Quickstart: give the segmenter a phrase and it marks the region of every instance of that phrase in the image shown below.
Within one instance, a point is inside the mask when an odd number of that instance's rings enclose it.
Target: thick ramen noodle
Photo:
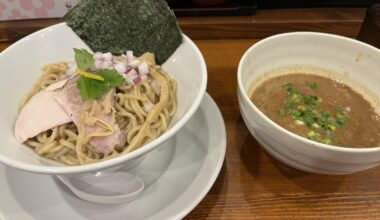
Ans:
[[[60,125],[41,133],[36,136],[25,141],[26,145],[30,146],[41,156],[61,162],[70,165],[74,165],[90,163],[109,159],[121,155],[126,154],[150,142],[159,136],[168,128],[171,121],[176,112],[177,106],[176,94],[177,92],[177,82],[158,66],[155,66],[154,59],[149,58],[145,60],[149,64],[149,73],[146,80],[142,80],[135,84],[127,84],[109,90],[100,99],[92,99],[84,101],[80,109],[80,119],[77,125],[72,122]],[[46,65],[42,69],[42,75],[22,101],[20,105],[20,111],[34,95],[45,89],[50,85],[68,77],[65,74],[70,67],[67,62],[60,62]],[[91,139],[96,138],[107,137],[118,131],[114,128],[116,123],[119,130],[123,135],[126,143],[122,146],[117,146],[110,152],[98,152],[90,143]],[[89,132],[89,127],[97,128]],[[107,115],[107,121],[102,116]]]

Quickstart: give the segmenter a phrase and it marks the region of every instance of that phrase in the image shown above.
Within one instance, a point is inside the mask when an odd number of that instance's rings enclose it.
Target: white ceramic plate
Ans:
[[[81,219],[90,219],[94,220],[107,219],[181,219],[187,214],[200,202],[210,189],[219,173],[224,160],[226,148],[226,132],[222,116],[217,106],[210,96],[206,94],[197,112],[177,134],[163,145],[146,155],[142,162],[129,171],[145,180],[146,187],[140,197],[131,203],[118,205],[100,205],[86,202],[77,198],[53,176],[29,173],[10,168],[0,164],[0,220],[6,220],[20,219],[25,220],[36,219],[40,220]]]

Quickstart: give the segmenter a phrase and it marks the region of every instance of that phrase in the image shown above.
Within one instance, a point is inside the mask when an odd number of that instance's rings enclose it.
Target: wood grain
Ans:
[[[208,17],[186,18],[179,18],[179,24],[184,32],[194,39],[222,39],[263,38],[275,34],[294,31],[314,31],[332,33],[353,37],[357,36],[359,29],[365,13],[365,9],[361,8],[316,8],[312,9],[287,9],[265,10],[258,10],[255,16],[235,17]]]
[[[9,21],[1,21],[0,24],[0,42],[4,43],[5,42],[14,42],[27,35],[41,29],[58,23],[62,21],[61,19],[37,19],[33,20],[29,20]]]
[[[0,41],[0,51],[2,51],[10,45],[9,43],[1,43]]]
[[[315,8],[311,9],[285,9],[263,10],[258,10],[255,16],[238,16],[216,17],[181,17],[177,19],[184,33],[194,39],[224,39],[263,38],[274,34],[293,31],[315,31],[333,33],[352,37],[356,37],[365,13],[365,9],[361,8]],[[45,19],[43,20],[14,21],[0,22],[0,42],[13,42],[35,31],[48,26],[62,22],[62,19]]]
[[[338,176],[320,175],[305,173],[283,165],[266,154],[254,138],[249,133],[239,113],[237,98],[236,73],[239,59],[247,49],[261,38],[274,33],[293,30],[317,30],[354,37],[359,29],[364,9],[346,9],[342,10],[332,9],[302,9],[303,13],[299,14],[300,10],[291,9],[287,10],[263,11],[254,17],[220,18],[184,18],[179,20],[184,32],[195,38],[195,43],[199,46],[206,60],[209,78],[207,90],[215,100],[222,112],[226,124],[227,134],[227,153],[224,165],[218,178],[208,194],[200,203],[185,219],[380,219],[380,167],[356,174]],[[38,29],[61,20],[50,20],[28,23],[0,23],[0,39],[6,39],[0,45],[0,51],[9,45],[9,40],[13,40],[29,31]]]
[[[207,90],[215,100],[222,112],[227,127],[227,156],[222,170],[216,182],[208,194],[196,208],[188,215],[185,219],[363,219],[380,218],[380,167],[356,174],[336,176],[309,174],[286,166],[266,154],[254,138],[249,133],[239,113],[237,98],[236,72],[238,63],[245,50],[255,43],[257,39],[234,40],[196,40],[197,44],[200,48],[206,60],[209,76],[208,86]]]

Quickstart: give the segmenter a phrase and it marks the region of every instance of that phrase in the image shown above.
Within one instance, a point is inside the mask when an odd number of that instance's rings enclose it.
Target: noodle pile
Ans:
[[[172,118],[176,112],[177,106],[176,96],[177,90],[177,82],[157,66],[149,68],[150,72],[150,80],[144,80],[135,85],[125,85],[110,90],[99,99],[85,101],[81,109],[81,115],[79,128],[72,122],[55,127],[52,129],[41,133],[35,137],[28,139],[25,143],[36,151],[39,155],[70,165],[76,165],[90,163],[109,159],[119,155],[126,154],[152,141],[164,132],[168,127]],[[69,67],[68,62],[61,62],[46,65],[42,68],[43,74],[22,101],[20,105],[20,109],[38,92],[44,89],[53,83],[65,78],[64,73]],[[117,123],[121,131],[125,134],[126,140],[125,146],[118,147],[109,154],[97,153],[89,143],[90,138],[108,136],[114,132],[114,123]],[[111,116],[111,120],[105,121],[96,116],[100,114],[107,114]],[[152,79],[159,85],[159,93],[155,92],[151,84]],[[97,125],[97,130],[93,132],[87,132],[85,127]],[[149,110],[143,105],[148,102],[155,104]]]

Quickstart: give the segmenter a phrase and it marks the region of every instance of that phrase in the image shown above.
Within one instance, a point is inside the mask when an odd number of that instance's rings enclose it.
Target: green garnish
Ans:
[[[90,68],[94,65],[94,62],[93,55],[86,50],[84,49],[78,49],[74,48],[75,56],[75,60],[79,69],[83,71],[85,71]]]
[[[314,128],[320,128],[320,125],[316,123],[313,123],[312,126]]]
[[[304,95],[303,97],[302,95],[303,99],[302,102],[303,100],[304,104],[315,107],[316,106],[319,104],[318,99],[318,97],[313,95],[309,95],[311,96]]]
[[[293,84],[289,83],[282,86],[287,94],[287,98],[284,102],[284,109],[280,109],[279,112],[280,116],[284,117],[288,113],[294,120],[294,124],[302,126],[307,126],[309,130],[307,134],[307,138],[321,143],[330,144],[336,142],[336,136],[332,133],[341,128],[345,125],[346,112],[341,108],[337,108],[336,111],[335,116],[328,111],[323,110],[320,105],[323,99],[315,95],[309,95],[301,92],[296,89]],[[313,82],[306,85],[313,90],[317,88],[317,84]]]
[[[328,130],[333,131],[337,130],[336,129],[336,126],[331,124],[327,125]]]
[[[336,142],[336,136],[334,135],[332,135],[329,137],[331,141]]]
[[[286,100],[285,105],[286,108],[290,108],[295,107],[296,103],[295,101],[291,100],[287,99],[289,100]]]
[[[289,83],[287,84],[286,84],[282,86],[283,88],[284,89],[285,89],[288,94],[290,94],[294,93],[294,91],[293,84]]]
[[[317,88],[317,84],[314,82],[312,82],[308,84],[308,87],[312,90],[318,89]]]
[[[308,132],[307,136],[308,134],[308,137],[315,137],[316,135],[317,134],[313,131],[309,131],[311,132]]]
[[[125,80],[116,70],[110,69],[106,69],[91,74],[99,76],[104,79],[103,81],[97,80],[93,78],[89,78],[84,75],[79,78],[77,82],[77,87],[83,100],[96,99],[100,97],[110,89],[120,86],[124,84]],[[75,59],[78,67],[82,70],[86,70],[92,67],[94,62],[92,54],[91,54],[84,49],[74,49],[75,53]]]
[[[338,108],[337,111],[336,115],[337,121],[337,127],[340,128],[344,126],[345,122],[345,114],[346,114],[344,110],[340,108]]]
[[[294,109],[290,108],[289,110],[288,108],[288,112],[293,118],[297,119],[300,118],[301,114],[301,111]]]
[[[319,141],[325,144],[331,144],[332,142],[332,140],[327,138],[326,138],[321,141]]]
[[[285,117],[285,113],[286,114],[284,109],[280,109],[279,108],[278,113],[280,116],[281,117]]]
[[[100,97],[110,89],[119,86],[123,85],[125,80],[123,77],[114,70],[107,69],[109,70],[103,70],[97,73],[97,75],[103,76],[104,80],[105,81],[101,81],[88,78],[84,77],[80,77],[77,82],[77,87],[80,91],[80,94],[83,100],[96,99]]]

